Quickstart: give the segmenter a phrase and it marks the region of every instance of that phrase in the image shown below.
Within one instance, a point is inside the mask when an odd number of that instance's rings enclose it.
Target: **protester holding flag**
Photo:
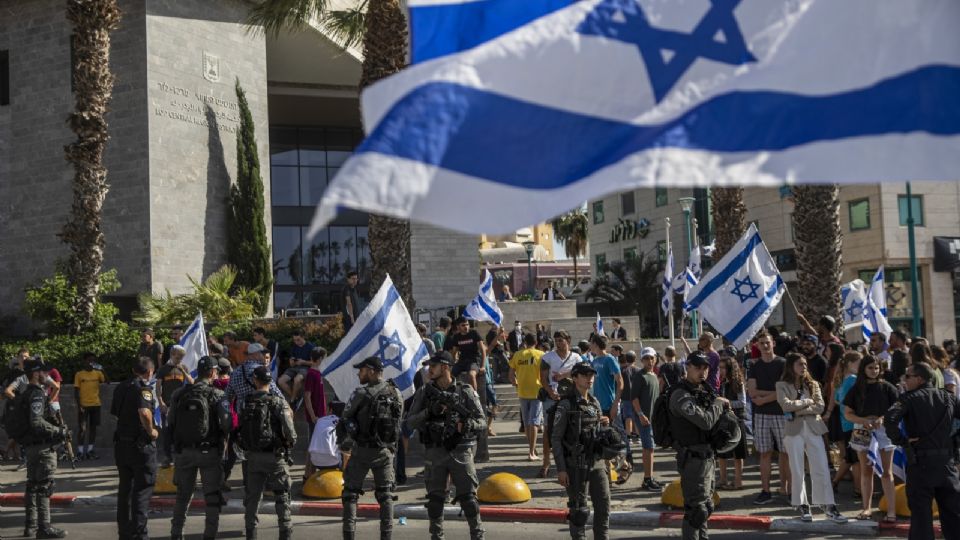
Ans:
[[[876,439],[879,453],[883,492],[887,502],[886,516],[882,520],[892,523],[896,521],[896,501],[892,469],[892,459],[895,446],[889,438],[883,428],[883,416],[898,399],[897,388],[881,378],[882,370],[879,360],[871,356],[865,356],[860,363],[855,384],[843,401],[845,417],[854,424],[851,445],[858,453],[861,471],[862,510],[857,519],[872,519],[873,478],[874,468],[868,456],[872,438]]]

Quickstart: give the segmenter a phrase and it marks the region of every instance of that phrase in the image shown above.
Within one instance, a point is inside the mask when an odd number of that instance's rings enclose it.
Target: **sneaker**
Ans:
[[[767,491],[761,491],[759,495],[754,499],[753,504],[758,505],[763,505],[771,503],[773,500],[771,493]]]
[[[848,522],[848,518],[842,515],[837,508],[836,505],[828,505],[824,507],[824,511],[827,518],[835,523],[840,523],[840,524]]]
[[[37,539],[55,539],[64,538],[68,533],[64,530],[53,527],[47,527],[46,529],[42,529],[37,531],[36,536]]]
[[[660,484],[648,477],[644,479],[640,487],[643,490],[654,492],[661,492],[662,488]]]
[[[812,522],[813,518],[809,505],[804,504],[799,507],[800,517],[801,521],[806,522]]]

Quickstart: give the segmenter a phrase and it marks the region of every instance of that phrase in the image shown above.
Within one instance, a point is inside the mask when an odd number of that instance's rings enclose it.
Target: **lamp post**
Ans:
[[[533,281],[532,268],[532,258],[536,244],[532,241],[529,240],[522,243],[526,252],[528,265],[528,280],[529,292],[531,296],[531,300],[533,300],[535,295],[535,289]]]
[[[911,274],[911,296],[912,328],[913,336],[920,336],[921,332],[919,303],[918,270],[915,242],[915,219],[913,215],[912,192],[911,183],[907,181],[906,186],[908,238],[909,263]]]
[[[687,239],[688,257],[687,261],[689,266],[689,258],[693,248],[693,233],[691,225],[691,211],[696,198],[690,197],[679,198],[678,201],[684,214]],[[691,319],[691,338],[698,338],[697,312],[695,310],[690,313]]]

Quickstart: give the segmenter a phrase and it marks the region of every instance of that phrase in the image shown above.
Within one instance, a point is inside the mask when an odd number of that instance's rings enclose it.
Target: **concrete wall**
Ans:
[[[552,319],[576,318],[576,300],[557,300],[556,301],[502,302],[498,303],[504,317],[504,326],[511,329],[514,321],[519,320],[525,324],[529,321],[536,321]]]
[[[476,296],[480,282],[479,272],[480,262],[477,236],[460,233],[420,223],[413,222],[411,226],[411,266],[413,285],[413,295],[418,309],[430,309],[467,304]]]

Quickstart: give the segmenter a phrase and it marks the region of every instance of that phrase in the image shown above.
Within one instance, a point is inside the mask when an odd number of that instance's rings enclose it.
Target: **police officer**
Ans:
[[[568,521],[571,539],[578,540],[585,538],[585,528],[590,512],[587,502],[587,492],[588,486],[595,513],[593,529],[595,539],[606,539],[609,524],[610,496],[609,476],[606,469],[606,462],[595,453],[591,437],[598,425],[609,425],[609,418],[604,415],[597,399],[589,393],[597,371],[588,363],[576,363],[570,372],[575,386],[570,395],[557,402],[551,437],[551,449],[557,466],[559,483],[566,489],[568,497]]]
[[[114,453],[119,482],[117,509],[118,534],[121,539],[148,540],[147,524],[149,502],[155,484],[157,467],[157,450],[156,443],[159,433],[154,423],[154,411],[156,407],[156,398],[149,382],[152,378],[154,370],[153,361],[147,357],[140,357],[133,366],[134,377],[122,383],[115,389],[110,413],[118,419],[114,438]]]
[[[478,480],[473,461],[476,441],[480,431],[486,429],[484,414],[477,394],[471,386],[454,380],[451,372],[454,361],[450,353],[444,351],[434,354],[428,361],[428,381],[416,392],[406,420],[408,429],[417,429],[425,448],[424,474],[428,501],[426,505],[430,524],[431,540],[443,540],[443,512],[447,489],[447,479],[451,476],[456,489],[456,497],[468,522],[471,540],[481,540],[484,536],[476,494]]]
[[[204,540],[213,539],[217,536],[220,512],[223,501],[221,490],[223,482],[222,457],[224,453],[224,446],[232,426],[232,418],[229,406],[222,391],[212,386],[212,381],[217,378],[218,362],[207,355],[198,359],[196,383],[177,389],[172,395],[167,416],[175,452],[175,464],[174,483],[177,487],[177,495],[173,513],[171,529],[171,540],[182,540],[187,510],[193,497],[198,471],[200,475],[205,505],[205,526],[203,536]]]
[[[274,493],[280,540],[292,539],[290,478],[289,474],[290,450],[296,442],[296,434],[293,421],[293,412],[285,399],[270,393],[271,375],[265,366],[259,366],[252,372],[251,381],[256,391],[245,398],[240,414],[240,442],[245,452],[246,462],[246,475],[244,500],[246,539],[256,539],[257,515],[264,489],[271,489]]]
[[[708,538],[707,521],[713,511],[712,496],[714,488],[715,455],[710,443],[710,432],[729,403],[725,398],[714,396],[706,382],[709,371],[709,362],[704,354],[698,351],[687,356],[686,376],[675,390],[671,392],[669,403],[670,427],[674,441],[684,503],[684,518],[682,524],[682,537],[686,540],[704,540]]]
[[[400,420],[402,413],[403,401],[400,392],[392,381],[382,381],[383,366],[380,358],[372,356],[353,366],[358,370],[359,381],[363,386],[354,391],[347,404],[338,427],[343,436],[338,435],[341,451],[348,460],[344,473],[343,508],[343,540],[353,540],[355,536],[355,526],[358,497],[362,494],[363,481],[371,469],[374,475],[375,497],[380,507],[380,535],[382,540],[390,540],[392,531],[395,476],[393,461],[400,435]]]
[[[919,362],[908,367],[905,376],[906,391],[884,416],[885,431],[892,442],[904,448],[907,454],[906,479],[907,500],[911,515],[909,538],[914,540],[934,538],[932,507],[932,499],[936,499],[940,515],[943,537],[948,540],[960,539],[960,476],[958,472],[958,449],[954,426],[960,416],[957,399],[950,393],[932,386],[933,371],[929,364]],[[902,420],[906,435],[899,429]]]
[[[24,536],[40,538],[63,538],[67,532],[51,526],[50,505],[49,501],[54,485],[53,476],[57,466],[57,458],[56,447],[65,440],[67,428],[52,423],[49,414],[49,400],[42,385],[50,368],[39,359],[31,359],[24,362],[24,370],[28,385],[22,396],[18,396],[27,410],[28,418],[26,435],[18,438],[25,450],[27,475],[25,491],[25,506],[26,520]]]

